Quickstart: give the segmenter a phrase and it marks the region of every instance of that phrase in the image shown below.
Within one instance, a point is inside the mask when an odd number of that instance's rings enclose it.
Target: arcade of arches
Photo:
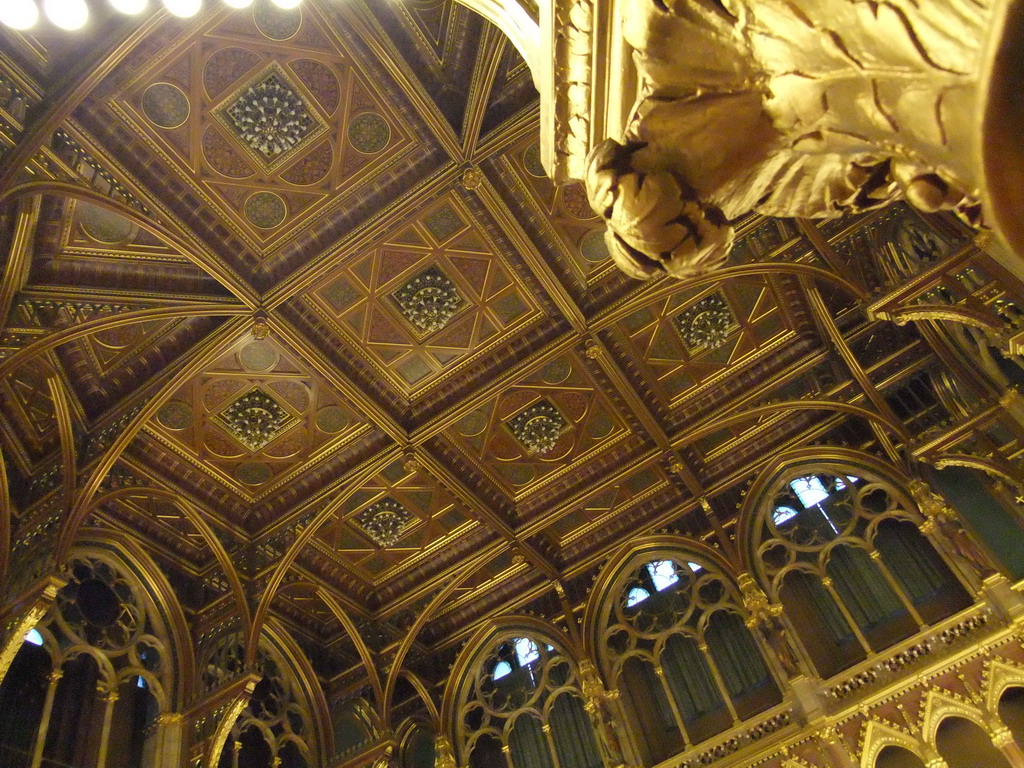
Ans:
[[[546,65],[573,40],[545,34],[569,15],[576,30],[608,28],[589,0],[548,4],[397,0],[309,0],[289,11],[262,0],[243,10],[212,3],[190,21],[156,10],[129,19],[88,0],[96,12],[85,30],[0,31],[0,764],[13,768],[697,768],[1024,767],[1024,322],[1024,284],[1004,250],[948,213],[923,213],[901,203],[820,220],[740,216],[726,266],[696,278],[635,280],[619,271],[564,146],[564,89]]]

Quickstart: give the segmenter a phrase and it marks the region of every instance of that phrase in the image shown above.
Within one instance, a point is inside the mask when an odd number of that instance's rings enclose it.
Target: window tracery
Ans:
[[[661,760],[686,745],[696,743],[779,701],[780,693],[756,643],[744,623],[740,597],[732,582],[709,563],[675,555],[633,562],[614,583],[605,605],[599,646],[606,678],[620,691],[625,715],[640,743],[639,750],[648,765]]]
[[[819,673],[827,676],[965,606],[970,599],[943,559],[917,528],[920,517],[905,493],[892,483],[870,474],[805,465],[791,469],[776,479],[762,503],[754,539],[755,560],[763,581],[771,586],[770,594],[785,605],[790,620]]]
[[[312,751],[313,739],[312,726],[308,705],[278,654],[271,648],[261,645],[257,659],[257,669],[263,675],[250,696],[249,703],[234,723],[227,743],[221,754],[219,765],[223,768],[263,768],[272,764],[283,768],[305,768],[315,762]],[[227,638],[214,652],[206,666],[206,675],[212,679],[227,674],[238,658],[234,638]],[[220,663],[228,666],[214,669]]]
[[[561,650],[534,636],[522,634],[504,636],[489,646],[472,667],[458,714],[457,730],[465,763],[474,768],[508,765],[514,768],[601,768],[603,763],[590,719],[584,708],[578,669]]]
[[[158,716],[172,709],[173,682],[168,635],[154,606],[129,568],[106,554],[90,553],[74,557],[66,570],[67,583],[59,590],[47,616],[28,633],[0,689],[0,711],[20,711],[16,724],[0,723],[0,751],[4,764],[122,765],[128,768],[149,768],[156,763],[151,745],[159,734]]]

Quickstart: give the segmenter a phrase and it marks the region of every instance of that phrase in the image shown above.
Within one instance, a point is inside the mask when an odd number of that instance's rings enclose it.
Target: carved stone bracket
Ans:
[[[924,211],[954,210],[974,225],[979,222],[983,182],[975,151],[983,128],[978,119],[987,50],[1002,32],[992,29],[993,7],[960,0],[938,4],[918,4],[903,0],[877,5],[841,0],[814,0],[708,3],[692,0],[666,5],[655,0],[570,0],[554,4],[554,88],[543,130],[554,132],[554,155],[545,159],[556,182],[586,174],[592,207],[607,220],[612,257],[634,278],[666,273],[684,277],[720,266],[732,243],[727,221],[752,210],[767,215],[813,218],[866,210],[903,198]],[[624,120],[621,107],[630,94],[636,99]]]

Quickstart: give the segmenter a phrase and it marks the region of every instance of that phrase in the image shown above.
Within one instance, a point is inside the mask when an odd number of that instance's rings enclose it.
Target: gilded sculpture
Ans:
[[[666,4],[652,0],[626,0],[623,11],[623,35],[632,49],[640,87],[622,143],[607,138],[589,154],[586,179],[591,205],[608,223],[606,239],[615,262],[632,277],[645,278],[666,272],[681,279],[722,266],[733,242],[732,219],[751,211],[774,216],[823,217],[866,210],[903,198],[923,211],[952,210],[975,226],[981,222],[979,181],[972,160],[981,65],[990,11],[986,3],[963,0],[920,4],[902,0],[769,0],[752,4],[741,0],[679,0]]]

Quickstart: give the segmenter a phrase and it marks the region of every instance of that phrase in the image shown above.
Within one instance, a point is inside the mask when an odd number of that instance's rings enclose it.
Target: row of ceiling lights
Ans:
[[[43,10],[47,18],[54,26],[70,31],[82,28],[89,19],[89,7],[85,0],[42,0]],[[29,30],[39,21],[40,12],[35,0],[0,0],[0,23],[16,30]],[[182,18],[188,18],[197,14],[202,8],[203,0],[162,0],[164,6],[169,13]],[[130,15],[136,15],[146,10],[150,0],[109,0],[112,7],[119,12]],[[291,9],[297,7],[303,0],[270,0],[281,9]],[[221,0],[228,6],[241,9],[250,6],[254,0]]]

